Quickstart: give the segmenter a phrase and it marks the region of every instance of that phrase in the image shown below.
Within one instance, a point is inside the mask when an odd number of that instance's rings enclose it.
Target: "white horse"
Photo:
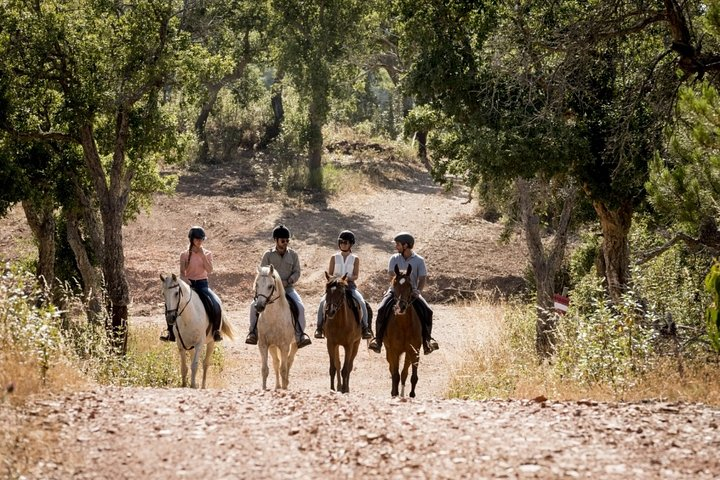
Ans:
[[[295,333],[291,311],[280,276],[272,265],[257,268],[257,275],[255,281],[255,307],[259,315],[257,326],[258,342],[261,358],[262,388],[267,390],[267,378],[269,374],[268,359],[268,350],[272,355],[276,379],[275,389],[288,389],[289,374],[297,348]]]
[[[203,362],[202,389],[206,387],[207,372],[215,345],[213,338],[210,321],[201,298],[191,289],[189,285],[175,275],[165,277],[160,274],[165,302],[165,309],[166,321],[173,326],[180,358],[182,383],[183,388],[187,386],[187,374],[186,351],[194,350],[191,366],[191,388],[197,388],[196,377],[197,370],[203,345],[207,345]],[[223,312],[221,324],[221,331],[228,339],[234,339],[235,333],[232,324],[227,321]]]

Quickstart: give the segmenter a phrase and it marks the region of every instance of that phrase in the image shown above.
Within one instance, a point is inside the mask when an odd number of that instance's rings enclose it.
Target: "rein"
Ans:
[[[166,303],[165,308],[166,319],[170,313],[175,312],[175,313],[172,317],[171,325],[175,325],[178,317],[181,316],[184,311],[191,302],[193,292],[190,288],[190,295],[187,302],[179,312],[178,311],[180,308],[180,304],[182,300],[182,290],[179,283],[167,288],[178,288],[179,292],[179,297],[177,306],[175,309],[169,310]],[[178,338],[180,339],[182,345],[185,350],[191,350],[195,347],[192,345],[189,349],[185,344],[180,333],[179,327],[177,330],[178,334]]]
[[[269,295],[265,295],[257,292],[257,289],[256,291],[254,299],[256,301],[258,297],[263,297],[265,300],[266,305],[270,304],[275,302],[275,301],[280,299],[280,295],[278,292],[278,296],[273,299],[272,296],[275,293],[276,289],[276,284],[274,278],[273,279],[273,284],[272,289]]]

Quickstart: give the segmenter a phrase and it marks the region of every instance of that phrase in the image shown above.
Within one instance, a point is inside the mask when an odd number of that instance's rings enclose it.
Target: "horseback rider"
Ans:
[[[410,264],[412,268],[410,276],[413,288],[413,295],[416,299],[412,304],[420,320],[422,326],[423,352],[427,355],[440,348],[438,344],[431,336],[433,312],[426,301],[422,296],[422,291],[425,285],[427,277],[427,272],[424,258],[413,252],[415,240],[411,233],[401,232],[394,237],[396,252],[390,259],[388,269],[391,280],[394,276],[394,270],[397,265],[400,270],[405,271]],[[383,338],[388,320],[392,312],[395,302],[392,289],[388,289],[383,298],[378,308],[376,323],[377,337],[373,339],[368,348],[377,353],[381,352]]]
[[[364,299],[357,288],[356,283],[360,270],[358,256],[352,253],[352,247],[355,243],[355,236],[353,232],[349,230],[343,230],[339,235],[337,240],[339,251],[331,256],[328,271],[329,276],[339,277],[346,276],[348,287],[353,297],[360,307],[361,313],[362,339],[368,339],[372,338],[372,331],[368,323],[368,316],[367,307]],[[324,294],[318,307],[317,318],[317,327],[314,336],[317,338],[324,338],[323,324],[325,319],[324,310],[326,299]]]
[[[304,333],[305,325],[305,313],[302,299],[294,287],[301,274],[298,254],[288,246],[290,235],[289,229],[281,224],[274,228],[272,234],[275,243],[274,247],[265,252],[261,260],[260,266],[273,266],[280,276],[286,295],[297,307],[298,312],[295,330],[297,347],[301,348],[311,344],[309,336]],[[250,306],[250,327],[245,343],[253,345],[258,343],[257,328],[258,315],[254,299]]]
[[[213,338],[215,342],[220,342],[224,339],[220,333],[222,317],[220,302],[216,294],[209,288],[208,277],[213,270],[213,253],[202,246],[206,238],[205,230],[199,226],[194,226],[189,229],[188,238],[190,243],[188,249],[182,252],[180,256],[180,278],[189,284],[202,300],[208,312],[213,332]],[[159,338],[163,341],[176,341],[172,324],[168,324],[168,334]]]

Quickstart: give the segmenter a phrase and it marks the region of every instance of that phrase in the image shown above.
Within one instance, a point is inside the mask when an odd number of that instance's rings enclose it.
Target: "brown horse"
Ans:
[[[422,340],[422,332],[420,320],[412,304],[415,300],[410,275],[413,267],[409,265],[406,272],[401,272],[396,264],[395,273],[391,286],[395,303],[392,316],[388,320],[383,341],[386,351],[386,356],[392,378],[392,387],[391,394],[394,398],[399,395],[404,397],[405,387],[409,367],[412,366],[410,397],[415,397],[415,389],[418,379],[418,373],[419,356]],[[401,374],[399,370],[400,358],[404,353],[404,365]]]
[[[361,329],[360,324],[356,319],[349,305],[346,275],[341,278],[333,278],[325,271],[327,281],[324,313],[325,317],[324,330],[327,341],[327,347],[330,363],[329,371],[330,377],[330,388],[335,391],[335,380],[337,376],[337,390],[343,393],[349,393],[349,380],[353,367],[354,360],[358,352],[361,339]],[[344,348],[344,361],[341,369],[340,360],[340,346]]]

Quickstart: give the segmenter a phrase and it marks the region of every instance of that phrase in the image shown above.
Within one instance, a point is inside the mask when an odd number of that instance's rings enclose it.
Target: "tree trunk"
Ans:
[[[603,235],[602,252],[608,291],[611,300],[617,304],[621,301],[621,296],[625,292],[629,278],[629,251],[628,234],[631,226],[633,207],[627,202],[612,210],[604,203],[599,201],[594,201],[593,206],[600,220]]]
[[[22,200],[22,206],[28,223],[38,243],[38,262],[36,272],[37,277],[46,284],[47,288],[53,289],[55,281],[54,265],[55,259],[55,237],[56,223],[54,213],[54,206],[52,198],[43,198],[40,200]]]
[[[567,243],[571,216],[577,197],[577,189],[573,186],[565,193],[562,210],[551,245],[547,252],[543,244],[540,226],[540,219],[534,208],[538,194],[535,183],[524,179],[517,179],[515,183],[521,217],[537,290],[536,352],[541,359],[550,357],[554,354],[556,341],[556,324],[557,318],[553,311],[554,278],[562,264]]]
[[[219,94],[222,84],[218,83],[213,85],[206,85],[207,93],[203,102],[198,116],[195,123],[195,132],[198,138],[199,146],[198,161],[202,163],[207,163],[209,160],[209,147],[206,129],[206,124],[210,114]]]
[[[308,146],[309,187],[313,190],[318,191],[322,189],[323,180],[322,163],[322,156],[323,140],[322,129],[324,122],[324,99],[313,99],[309,109]]]
[[[102,286],[100,270],[90,261],[91,255],[88,254],[86,245],[82,238],[77,212],[69,209],[65,212],[67,228],[67,239],[70,246],[74,253],[78,269],[82,278],[83,290],[87,318],[90,323],[99,323],[103,317]]]
[[[103,271],[107,295],[107,307],[109,322],[106,326],[112,343],[118,354],[125,354],[127,346],[127,319],[129,299],[129,288],[125,274],[122,234],[123,215],[128,202],[132,175],[132,171],[127,170],[125,154],[125,144],[128,138],[129,118],[126,112],[118,111],[116,126],[116,143],[109,175],[109,183],[97,149],[92,125],[83,125],[79,130],[85,161],[99,200],[103,226],[103,242],[104,246]]]
[[[284,72],[278,72],[274,80],[272,88],[271,106],[273,113],[273,121],[266,126],[263,136],[258,146],[260,148],[266,148],[273,140],[279,136],[284,118],[283,87],[282,83],[284,76]]]

